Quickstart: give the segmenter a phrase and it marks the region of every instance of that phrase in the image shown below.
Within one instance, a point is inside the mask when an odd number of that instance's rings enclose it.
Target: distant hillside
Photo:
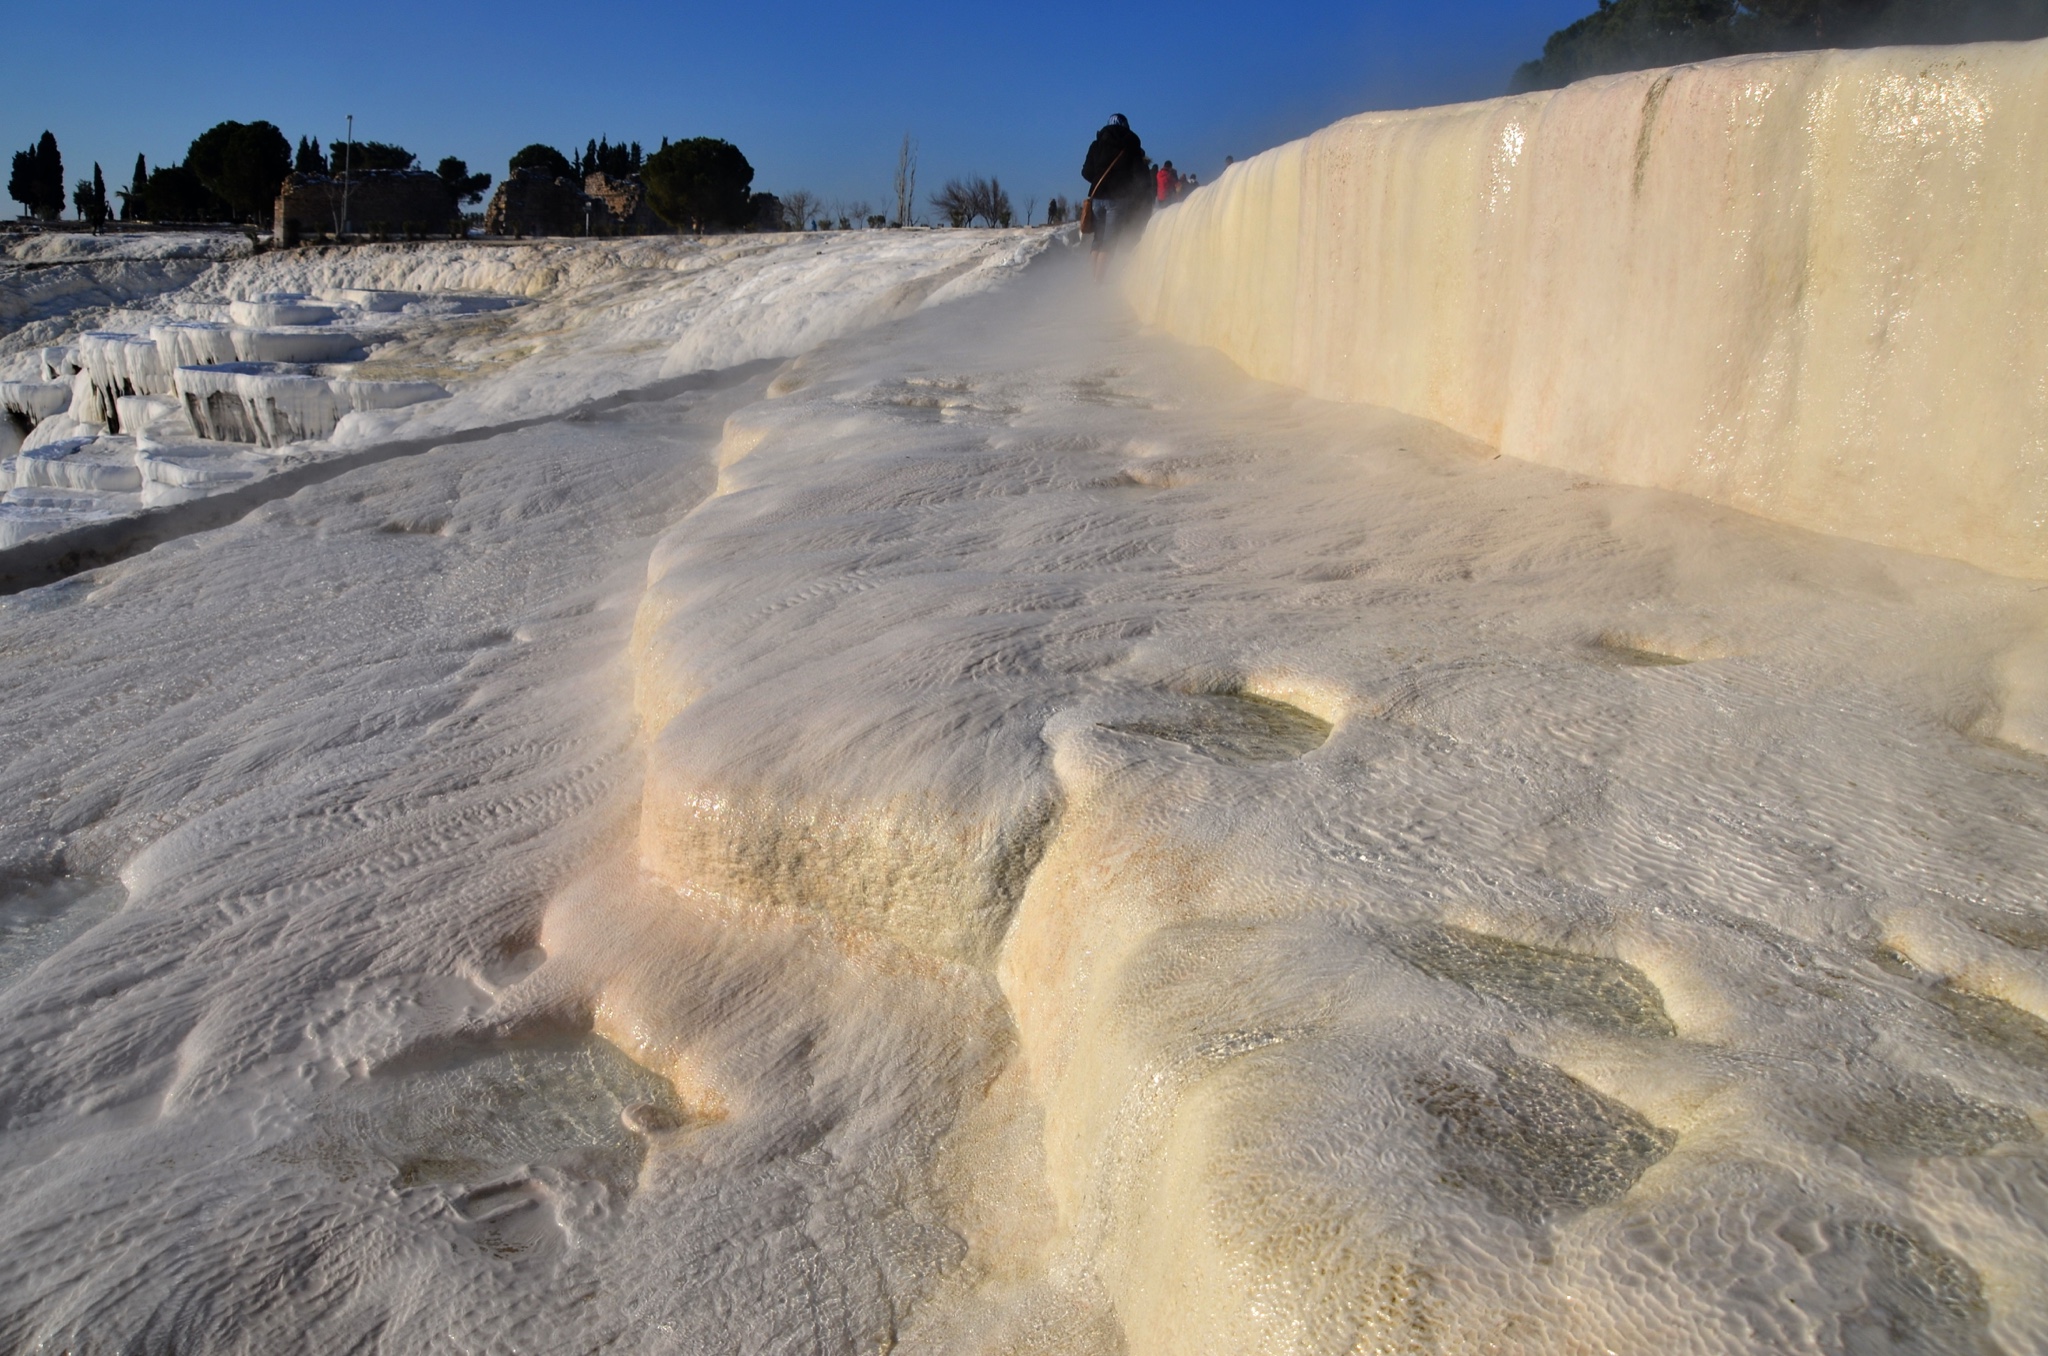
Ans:
[[[1748,0],[1600,0],[1600,9],[1551,35],[1540,58],[1520,66],[1511,81],[1510,92],[1559,87],[1589,76],[1751,52],[2048,37],[2048,0]]]

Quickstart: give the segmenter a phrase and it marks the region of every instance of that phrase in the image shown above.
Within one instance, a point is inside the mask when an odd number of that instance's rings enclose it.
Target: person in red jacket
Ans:
[[[1174,200],[1178,192],[1178,177],[1172,162],[1168,160],[1156,171],[1156,204],[1163,206]]]

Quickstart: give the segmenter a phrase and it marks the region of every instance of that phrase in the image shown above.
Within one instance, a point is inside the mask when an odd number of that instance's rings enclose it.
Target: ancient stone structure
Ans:
[[[605,233],[640,234],[666,231],[667,227],[647,203],[645,187],[637,177],[612,177],[599,170],[585,177],[583,192],[596,210],[592,214],[593,229]]]
[[[347,221],[343,220],[344,186],[341,177],[292,173],[282,184],[275,210],[276,237],[281,243],[321,232],[374,233],[392,235],[446,234],[460,218],[440,177],[422,170],[370,170],[350,174],[346,194]]]
[[[573,180],[555,177],[541,170],[528,168],[515,171],[500,183],[485,213],[484,228],[488,234],[518,236],[562,235],[581,234],[584,229],[584,196]]]
[[[635,177],[615,177],[596,171],[585,177],[580,187],[571,179],[554,177],[539,169],[522,169],[511,174],[500,184],[486,211],[484,223],[487,234],[516,236],[579,235],[588,232],[601,235],[660,233],[669,229],[647,204],[644,185]]]

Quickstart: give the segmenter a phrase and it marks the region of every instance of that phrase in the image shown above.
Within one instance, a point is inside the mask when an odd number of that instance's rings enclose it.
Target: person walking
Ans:
[[[1126,115],[1117,113],[1098,132],[1085,158],[1081,173],[1091,186],[1081,209],[1082,232],[1089,236],[1095,280],[1102,282],[1111,246],[1124,227],[1133,223],[1139,203],[1149,207],[1151,180],[1148,162],[1138,135],[1131,129]]]

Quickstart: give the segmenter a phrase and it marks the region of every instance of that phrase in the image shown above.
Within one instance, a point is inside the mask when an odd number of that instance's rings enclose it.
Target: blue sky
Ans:
[[[188,10],[134,0],[102,0],[93,6],[16,4],[7,21],[14,60],[0,89],[0,150],[23,149],[47,127],[57,134],[70,181],[102,162],[112,188],[126,184],[138,150],[154,164],[180,159],[193,136],[221,119],[269,119],[290,135],[337,139],[352,111],[360,138],[402,143],[429,164],[449,153],[500,176],[512,150],[538,140],[567,149],[597,134],[654,145],[664,136],[719,135],[738,144],[756,168],[756,188],[883,204],[903,133],[920,143],[920,199],[951,175],[998,174],[1017,202],[1076,192],[1086,141],[1111,111],[1127,112],[1153,155],[1212,178],[1228,153],[1243,157],[1357,111],[1491,97],[1551,31],[1593,7],[1593,0],[1428,0],[1248,5],[1192,0],[1066,5],[739,3],[492,4],[367,0],[341,8],[233,0]]]

